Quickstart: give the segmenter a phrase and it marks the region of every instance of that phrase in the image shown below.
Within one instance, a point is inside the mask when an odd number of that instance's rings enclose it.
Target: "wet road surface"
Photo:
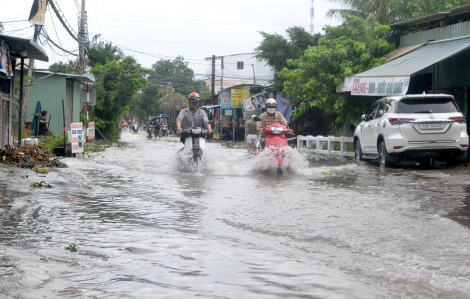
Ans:
[[[263,171],[269,163],[265,158],[248,155],[245,150],[228,148],[216,143],[209,143],[202,166],[177,163],[176,152],[182,147],[177,139],[146,140],[143,131],[138,134],[123,132],[121,146],[108,147],[105,153],[93,153],[88,159],[66,158],[69,168],[53,170],[44,178],[29,171],[2,167],[0,173],[0,298],[347,298],[470,298],[470,199],[469,170],[463,166],[423,169],[410,167],[381,170],[376,163],[293,153],[290,170],[279,179],[273,171]],[[31,189],[31,182],[42,180],[53,185],[53,189]],[[76,253],[65,248],[72,244],[79,248]]]

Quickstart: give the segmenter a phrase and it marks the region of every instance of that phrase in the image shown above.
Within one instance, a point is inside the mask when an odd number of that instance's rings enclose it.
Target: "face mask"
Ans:
[[[267,112],[270,114],[274,114],[276,110],[275,108],[267,108]]]

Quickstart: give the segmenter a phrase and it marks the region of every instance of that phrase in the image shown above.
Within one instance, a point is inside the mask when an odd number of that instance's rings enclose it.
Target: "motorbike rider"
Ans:
[[[181,110],[176,120],[177,132],[181,132],[185,129],[190,129],[196,127],[207,128],[209,134],[211,134],[213,131],[210,124],[205,112],[199,109],[200,101],[201,103],[200,94],[193,92],[188,97],[189,107]],[[182,134],[180,139],[183,144],[185,143],[186,135]]]
[[[261,121],[259,121],[257,127],[257,131],[261,132],[261,147],[264,148],[264,144],[266,136],[263,131],[266,126],[278,123],[286,127],[287,127],[289,133],[292,134],[293,130],[288,128],[288,124],[282,113],[276,111],[277,103],[275,99],[271,98],[265,101],[266,108],[267,108],[266,112],[265,112],[260,115]]]

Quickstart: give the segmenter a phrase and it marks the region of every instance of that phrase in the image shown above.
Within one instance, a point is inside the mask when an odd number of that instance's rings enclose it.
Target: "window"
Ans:
[[[379,105],[379,107],[375,116],[375,118],[379,118],[382,117],[385,112],[385,103],[383,102],[382,101]]]
[[[444,97],[446,98],[432,97],[426,98],[409,98],[401,100],[398,105],[398,113],[442,113],[459,112],[459,111],[455,102],[452,98]]]
[[[238,63],[237,61],[237,69],[243,69],[244,67],[244,62],[243,61],[239,61]]]
[[[379,103],[377,102],[376,102],[369,111],[368,116],[367,114],[366,121],[368,121],[374,119],[374,117],[378,108]]]

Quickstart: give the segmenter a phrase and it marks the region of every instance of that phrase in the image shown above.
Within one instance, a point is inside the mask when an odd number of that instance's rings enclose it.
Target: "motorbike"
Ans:
[[[150,125],[148,125],[147,127],[146,125],[145,131],[148,133],[147,137],[148,139],[152,139],[152,130],[154,126]]]
[[[169,135],[168,130],[168,125],[166,124],[162,124],[161,127],[162,132],[162,136],[167,136]]]
[[[289,152],[285,149],[288,147],[288,141],[284,134],[288,134],[288,129],[284,126],[277,123],[269,125],[264,128],[264,132],[266,135],[264,150],[268,150],[273,154],[278,166],[277,171],[277,175],[280,176],[284,174],[282,168],[285,156]],[[260,141],[258,141],[257,149],[258,148],[257,155],[260,151]]]
[[[136,123],[134,123],[134,124],[130,126],[134,133],[137,133],[139,128],[138,124]]]
[[[183,149],[180,150],[180,156],[184,153],[188,154],[190,160],[197,164],[201,161],[203,153],[206,147],[206,142],[204,136],[209,131],[200,127],[194,127],[190,129],[183,129],[183,134],[187,135],[184,145]]]

